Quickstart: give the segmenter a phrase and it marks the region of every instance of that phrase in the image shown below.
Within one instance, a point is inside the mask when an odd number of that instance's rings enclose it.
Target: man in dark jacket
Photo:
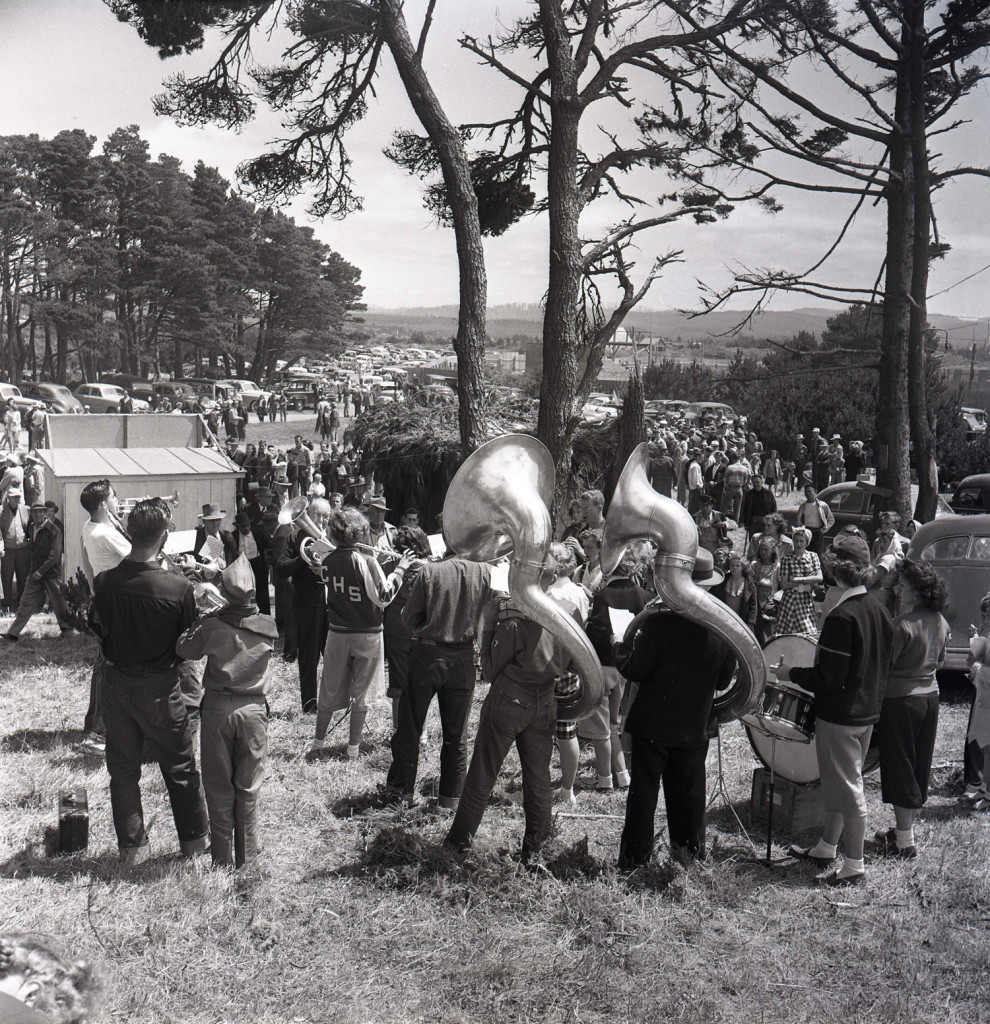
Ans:
[[[316,713],[317,708],[317,676],[320,659],[327,639],[326,590],[319,564],[307,561],[301,553],[302,542],[306,535],[296,530],[288,539],[288,543],[276,565],[276,572],[284,579],[291,579],[293,608],[302,706],[304,711]],[[330,506],[324,499],[314,499],[308,506],[308,516],[320,530],[324,530],[330,518]]]
[[[261,615],[271,615],[270,605],[268,560],[271,546],[269,540],[258,526],[253,526],[247,512],[241,511],[234,516],[234,532],[230,535],[234,555],[229,564],[231,564],[243,550],[254,574],[255,586],[255,600]]]
[[[655,604],[646,609],[615,648],[616,668],[628,679],[640,684],[626,718],[625,728],[631,737],[631,781],[619,854],[619,869],[632,870],[650,861],[654,842],[654,821],[660,786],[663,782],[671,853],[680,859],[705,858],[706,760],[710,738],[715,734],[713,703],[720,671],[726,655],[726,644],[702,626]],[[709,587],[723,580],[708,551],[699,548],[692,577],[696,584]]]
[[[228,513],[217,504],[205,504],[197,517],[202,523],[196,528],[193,549],[194,554],[202,558],[207,558],[211,561],[217,563],[217,568],[221,571],[236,558],[236,548],[230,533],[221,529],[221,524]]]
[[[71,634],[74,628],[67,605],[59,587],[63,549],[62,534],[54,522],[54,507],[35,503],[31,509],[31,572],[21,598],[17,613],[7,633],[3,635],[7,641],[16,642],[31,617],[42,610],[47,596],[63,636]]]
[[[840,533],[824,563],[843,593],[823,622],[814,667],[790,667],[782,663],[775,668],[777,680],[792,682],[815,694],[816,747],[826,819],[821,839],[813,848],[790,847],[792,855],[828,864],[836,857],[838,841],[845,831],[845,854],[841,868],[825,877],[825,885],[853,885],[865,876],[863,853],[867,816],[862,770],[874,726],[879,719],[893,646],[893,624],[887,612],[862,584],[871,565],[870,551],[865,539]]]
[[[762,475],[757,473],[752,476],[752,488],[743,495],[740,514],[740,525],[744,526],[747,531],[747,544],[754,534],[763,533],[765,517],[778,509],[772,489],[764,485],[764,479]]]

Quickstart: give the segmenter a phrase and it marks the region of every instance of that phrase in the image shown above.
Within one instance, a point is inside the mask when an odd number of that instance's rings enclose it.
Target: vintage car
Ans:
[[[975,474],[964,478],[955,490],[949,502],[953,512],[962,515],[969,515],[990,513],[990,474]]]
[[[23,384],[23,394],[27,397],[37,399],[43,402],[48,410],[54,413],[84,413],[85,409],[65,385],[55,383],[39,382]]]
[[[128,393],[118,385],[105,383],[84,383],[76,388],[74,394],[81,404],[91,413],[119,413],[120,405]],[[145,413],[150,412],[150,405],[142,399],[132,397],[134,413]]]
[[[259,401],[263,398],[266,403],[271,396],[271,392],[262,388],[253,381],[244,379],[226,379],[220,382],[229,385],[235,389],[246,410],[250,412],[254,412]]]
[[[16,385],[0,381],[0,401],[8,401],[23,415],[37,408],[46,408],[45,402],[37,398],[24,395]]]
[[[854,482],[843,482],[824,488],[818,495],[819,499],[827,504],[833,513],[835,522],[825,535],[833,536],[850,524],[860,527],[871,544],[875,536],[879,519],[879,513],[890,505],[875,488]],[[937,500],[936,518],[952,514],[952,510],[946,500],[939,496]],[[797,507],[781,510],[785,520],[793,527],[797,520]]]
[[[980,623],[980,601],[990,590],[990,515],[978,515],[948,515],[940,517],[920,527],[910,542],[907,558],[929,562],[945,581],[949,592],[948,604],[943,613],[951,628],[944,669],[966,671],[969,648],[970,626]]]

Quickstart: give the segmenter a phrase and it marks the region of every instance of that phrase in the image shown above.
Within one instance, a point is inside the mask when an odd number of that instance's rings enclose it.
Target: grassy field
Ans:
[[[542,864],[527,871],[512,858],[522,834],[518,762],[510,760],[473,852],[463,863],[442,855],[436,846],[450,819],[432,808],[376,809],[372,798],[388,765],[388,703],[376,699],[361,762],[347,763],[340,744],[319,762],[303,758],[314,719],[299,714],[295,666],[275,666],[269,774],[264,790],[263,863],[250,873],[232,874],[181,861],[158,769],[149,765],[143,785],[154,859],[132,873],[119,873],[109,811],[108,778],[100,760],[74,752],[85,707],[93,640],[59,640],[48,616],[19,645],[0,651],[0,929],[37,929],[55,935],[68,952],[100,963],[108,986],[104,1020],[163,1022],[336,1021],[592,1022],[618,1019],[689,1022],[936,1021],[948,1024],[985,1020],[990,996],[990,817],[964,813],[956,806],[966,706],[943,703],[933,794],[919,826],[919,860],[886,862],[867,851],[869,880],[856,890],[819,890],[811,868],[784,858],[786,844],[808,835],[780,831],[772,869],[760,863],[723,802],[711,809],[709,863],[686,870],[671,864],[661,844],[656,865],[627,878],[614,872],[624,796],[583,792],[574,813],[557,817],[557,835]],[[59,788],[84,784],[91,798],[90,852],[62,858],[47,855]],[[755,758],[739,725],[723,730],[727,788],[745,822]],[[431,716],[422,781],[427,793],[437,772],[438,722]],[[890,825],[874,774],[868,781],[872,828]],[[583,776],[593,776],[590,751],[584,754]],[[762,854],[763,832],[751,832]]]

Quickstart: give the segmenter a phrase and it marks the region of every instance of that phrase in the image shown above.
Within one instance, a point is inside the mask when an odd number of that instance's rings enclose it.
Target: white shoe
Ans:
[[[360,757],[360,744],[352,745],[348,744],[347,749],[347,758],[351,761],[357,761]]]
[[[618,772],[615,773],[615,787],[619,789],[624,789],[629,788],[631,780],[629,770]]]
[[[105,742],[102,738],[95,734],[88,734],[84,739],[75,745],[75,749],[80,752],[100,756],[105,756]]]
[[[574,792],[573,788],[569,789],[561,788],[555,792],[554,796],[556,801],[572,807],[577,805],[577,798]]]

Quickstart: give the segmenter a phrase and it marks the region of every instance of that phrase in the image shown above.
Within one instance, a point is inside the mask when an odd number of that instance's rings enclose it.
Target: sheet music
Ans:
[[[628,610],[609,607],[608,610],[612,634],[620,640],[624,637],[629,625],[635,617],[633,612]]]
[[[494,590],[508,594],[509,592],[509,566],[507,562],[502,562],[491,566],[491,585]]]

